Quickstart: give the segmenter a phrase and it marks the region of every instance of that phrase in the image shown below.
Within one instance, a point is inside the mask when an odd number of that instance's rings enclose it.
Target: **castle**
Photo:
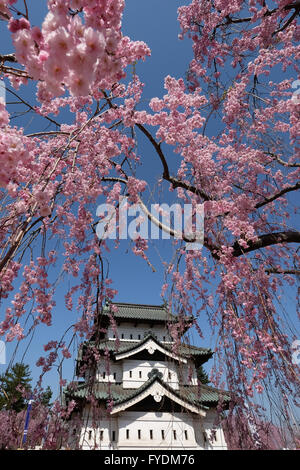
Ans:
[[[213,353],[210,349],[192,346],[183,342],[182,337],[191,326],[191,318],[179,318],[168,311],[165,305],[160,306],[122,303],[107,303],[99,316],[97,328],[99,334],[80,346],[77,361],[77,375],[85,380],[77,382],[75,387],[65,389],[66,401],[75,400],[76,407],[72,415],[70,443],[82,449],[126,450],[133,449],[163,449],[184,450],[227,449],[226,444],[216,408],[220,402],[225,410],[230,401],[230,393],[219,390],[200,382],[197,376],[200,367],[212,357]],[[82,422],[78,428],[75,423],[80,416]],[[174,330],[180,340],[174,341]]]

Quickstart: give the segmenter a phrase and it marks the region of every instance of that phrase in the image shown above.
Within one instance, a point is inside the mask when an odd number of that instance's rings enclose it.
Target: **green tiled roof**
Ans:
[[[134,340],[128,341],[120,340],[122,341],[104,339],[99,341],[98,346],[99,351],[107,350],[114,353],[119,354],[129,351],[137,347],[147,341],[150,335],[142,340],[132,341]],[[213,354],[212,349],[197,347],[182,343],[174,348],[171,344],[162,343],[154,339],[162,347],[169,351],[182,356],[208,356],[209,359]],[[78,358],[79,362],[82,358],[82,348],[79,348]],[[93,342],[88,342],[92,347],[97,345]]]
[[[208,404],[211,403],[218,403],[221,396],[226,403],[230,401],[231,399],[229,392],[223,391],[207,385],[202,384],[198,386],[180,386],[180,395],[185,397],[189,400],[196,403],[197,402]]]
[[[201,348],[189,345],[182,343],[177,346],[177,345],[172,346],[171,344],[167,344],[163,342],[158,341],[155,337],[150,334],[142,340],[136,341],[130,341],[126,342],[126,346],[121,340],[119,343],[119,347],[116,351],[118,354],[126,352],[131,350],[146,342],[150,337],[158,344],[163,348],[169,351],[179,355],[211,355],[213,354],[211,350],[206,348]],[[110,346],[113,348],[116,346],[112,345]]]
[[[103,308],[103,314],[105,315],[109,313],[111,309],[111,305],[117,307],[117,311],[113,313],[115,319],[145,320],[148,321],[157,321],[161,322],[176,321],[179,319],[168,311],[165,305],[146,305],[140,304],[122,303],[118,303],[114,302],[109,304]],[[189,320],[193,320],[190,317]]]
[[[163,386],[182,399],[196,406],[202,407],[205,406],[216,406],[221,396],[224,403],[228,403],[231,399],[230,394],[228,393],[206,385],[192,386],[188,385],[179,387],[179,390],[175,390],[161,380],[156,376],[154,376],[141,386],[141,387],[133,389],[132,388],[124,389],[121,384],[99,382],[95,384],[92,389],[85,383],[79,384],[75,390],[69,391],[68,388],[65,392],[66,398],[74,398],[85,399],[92,395],[99,400],[105,400],[112,399],[115,404],[119,404],[133,398],[144,390],[156,380],[158,380]]]
[[[65,391],[65,396],[72,398],[87,398],[92,395],[99,400],[106,400],[112,398],[114,402],[120,400],[129,398],[132,393],[132,389],[123,389],[122,384],[111,384],[99,382],[93,385],[92,391],[87,383],[79,383],[77,387],[73,390],[68,390],[68,387]]]
[[[213,351],[211,349],[207,348],[198,347],[182,343],[179,346],[178,352],[179,350],[183,354],[196,356],[199,355],[209,355],[210,357],[213,355]]]

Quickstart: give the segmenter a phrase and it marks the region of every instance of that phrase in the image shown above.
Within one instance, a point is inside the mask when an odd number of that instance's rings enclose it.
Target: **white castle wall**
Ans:
[[[117,329],[117,335],[113,328],[109,327],[107,331],[107,337],[110,339],[115,339],[117,336],[120,341],[124,340],[128,341],[133,340],[131,341],[143,340],[145,332],[152,331],[156,335],[158,340],[164,342],[171,342],[173,341],[166,328],[165,325],[153,325],[150,323],[140,323],[136,324],[128,322],[122,322],[120,326]]]
[[[176,368],[174,363],[163,362],[153,361],[144,361],[132,360],[128,359],[123,361],[123,388],[136,388],[140,387],[143,383],[149,380],[148,375],[154,368],[158,369],[163,375],[162,380],[175,389],[178,389],[178,378]]]
[[[102,382],[119,383],[123,381],[123,367],[122,363],[114,363],[111,361],[108,368],[108,366],[107,362],[103,357],[102,360],[97,370],[96,375],[96,381]]]
[[[124,411],[117,416],[107,417],[100,420],[94,429],[91,418],[87,420],[86,425],[82,428],[80,440],[80,444],[83,449],[108,449],[112,450],[141,449],[161,449],[208,450],[227,449],[222,430],[218,428],[214,439],[210,443],[209,439],[214,418],[211,413],[208,419],[194,416],[190,413],[142,412],[130,412]]]
[[[140,361],[132,359],[125,359],[117,363],[110,362],[109,367],[103,358],[96,373],[96,381],[103,382],[118,383],[123,382],[123,388],[138,388],[149,379],[148,375],[151,370],[155,368],[159,370],[163,375],[162,380],[175,389],[178,389],[178,382],[188,385],[197,385],[197,381],[196,372],[193,363],[189,361],[187,364],[177,364],[171,359],[167,361]]]

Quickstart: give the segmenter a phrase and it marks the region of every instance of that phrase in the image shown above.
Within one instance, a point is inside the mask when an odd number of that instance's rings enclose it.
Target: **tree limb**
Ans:
[[[281,159],[280,157],[273,153],[267,152],[265,152],[266,154],[271,156],[272,157],[279,163],[284,166],[289,167],[300,167],[300,163],[288,163]]]
[[[265,272],[269,274],[287,274],[300,275],[300,270],[295,269],[291,270],[279,269],[280,270],[273,268],[268,268],[270,269],[265,269]]]
[[[0,55],[0,62],[4,63],[5,62],[12,62],[16,63],[17,61],[16,56],[15,58],[15,54],[6,54],[4,55]]]
[[[280,232],[260,235],[257,240],[253,241],[247,241],[248,248],[244,248],[236,241],[233,246],[234,251],[233,252],[233,257],[238,257],[242,255],[256,250],[262,248],[272,245],[283,243],[300,243],[300,232],[296,231],[283,231],[285,232]]]
[[[290,192],[300,189],[300,181],[293,186],[288,187],[284,189],[270,197],[265,199],[265,201],[260,202],[255,205],[255,208],[259,208],[277,199],[287,193]]]
[[[156,152],[159,157],[163,167],[163,176],[162,174],[163,179],[171,183],[174,189],[180,187],[189,191],[201,197],[206,201],[211,200],[210,196],[196,187],[171,176],[169,170],[167,162],[164,154],[161,149],[160,143],[157,143],[149,131],[141,124],[135,122],[135,124],[148,139],[154,148]],[[102,91],[107,102],[110,108],[114,108],[116,107],[111,100],[107,95],[105,91]]]
[[[201,197],[206,201],[211,200],[210,196],[204,192],[194,186],[184,182],[170,175],[168,165],[159,143],[157,143],[151,134],[143,125],[136,123],[136,126],[141,130],[151,143],[155,149],[160,159],[163,166],[163,176],[162,174],[163,179],[171,183],[174,189],[180,187],[189,191]]]

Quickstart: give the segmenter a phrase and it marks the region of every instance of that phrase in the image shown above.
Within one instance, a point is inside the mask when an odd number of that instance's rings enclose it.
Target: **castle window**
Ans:
[[[129,377],[132,378],[132,371],[129,371]]]
[[[116,432],[114,431],[112,431],[112,441],[116,441]]]
[[[166,339],[165,335],[164,337],[163,335],[163,341],[167,340]]]
[[[138,439],[141,439],[141,430],[138,430]]]
[[[186,430],[184,431],[185,439],[188,440],[188,434]]]
[[[126,439],[129,439],[129,429],[126,429]]]
[[[142,371],[139,371],[139,378],[142,378]]]
[[[141,335],[139,333],[138,337],[139,341],[141,339]]]
[[[150,439],[153,439],[153,430],[150,430]]]
[[[133,339],[133,335],[131,333],[130,335],[130,339]]]
[[[165,434],[164,430],[161,430],[162,441],[163,440],[165,440]]]
[[[177,438],[176,430],[173,430],[173,435],[175,441]]]
[[[121,338],[124,339],[124,333],[122,333]]]
[[[91,440],[92,438],[92,431],[90,430],[88,434],[88,439]]]
[[[100,441],[104,440],[103,439],[104,430],[103,432],[103,430],[100,430]]]
[[[114,380],[116,380],[116,373],[114,373],[113,376]]]
[[[102,375],[104,380],[106,377],[106,372],[104,371]]]
[[[168,374],[168,378],[171,379],[172,378],[171,373],[169,370]]]

